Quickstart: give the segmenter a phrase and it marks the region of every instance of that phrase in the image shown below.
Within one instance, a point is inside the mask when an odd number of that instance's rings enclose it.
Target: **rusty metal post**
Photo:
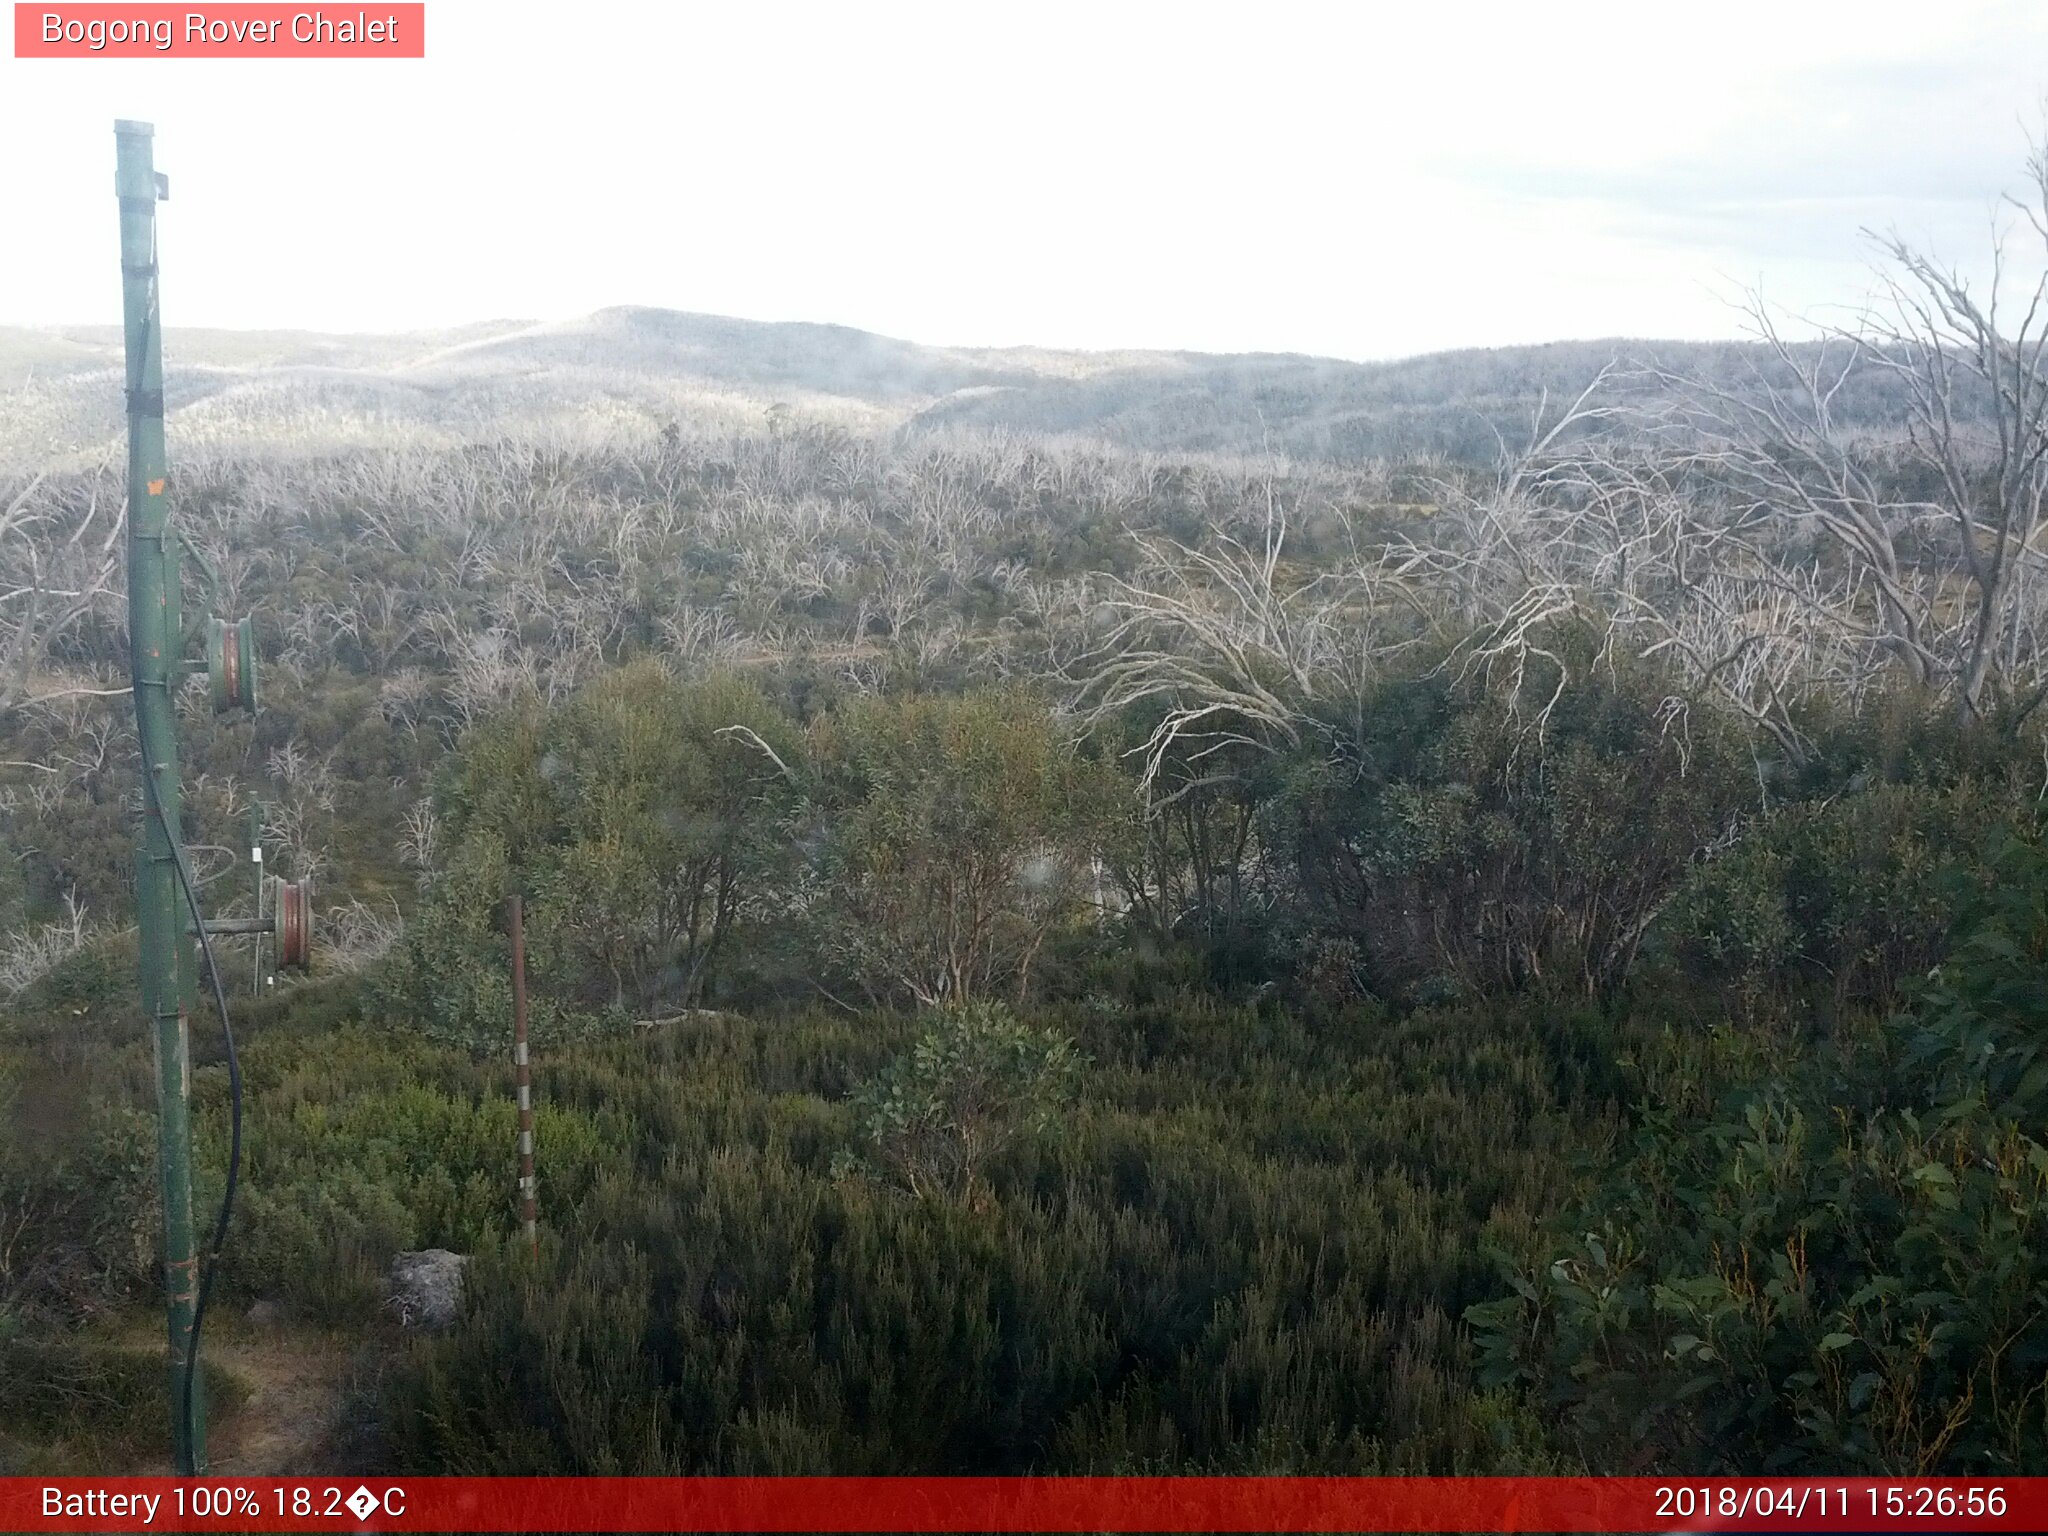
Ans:
[[[516,892],[509,897],[509,924],[511,947],[514,1055],[518,1114],[518,1184],[523,1231],[532,1252],[537,1256],[537,1193],[534,1166],[534,1128],[531,1089],[522,897]]]

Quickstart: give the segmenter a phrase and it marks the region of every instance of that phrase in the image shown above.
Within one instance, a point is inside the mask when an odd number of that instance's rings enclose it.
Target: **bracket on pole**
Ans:
[[[259,935],[272,939],[276,945],[277,961],[281,968],[304,969],[310,964],[312,925],[310,880],[289,881],[273,877],[267,884],[271,897],[269,915],[252,918],[209,919],[204,926],[209,935]]]

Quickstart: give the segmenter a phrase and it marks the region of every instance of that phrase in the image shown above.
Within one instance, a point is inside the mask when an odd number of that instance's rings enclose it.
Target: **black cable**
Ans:
[[[198,939],[221,1020],[229,1072],[231,1141],[225,1188],[199,1284],[183,1370],[181,1405],[185,1444],[189,1452],[195,1443],[195,1383],[203,1322],[231,1218],[238,1185],[242,1146],[242,1079],[228,1004],[181,839],[165,812],[149,764],[145,765],[144,781],[149,800],[170,847]]]

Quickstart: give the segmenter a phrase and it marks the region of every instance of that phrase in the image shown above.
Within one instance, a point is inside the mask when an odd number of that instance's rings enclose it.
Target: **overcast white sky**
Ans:
[[[383,331],[504,317],[565,318],[618,302],[840,323],[928,342],[1296,351],[1355,358],[1572,337],[1735,335],[1727,293],[1753,282],[1794,310],[1862,297],[1870,277],[1859,225],[1891,225],[1959,260],[1984,250],[1998,192],[2016,188],[2048,78],[2048,4],[1794,0],[1704,4],[1145,4],[609,3],[605,0],[429,0],[425,61],[0,60],[0,323],[116,322],[119,311],[111,120],[152,119],[175,199],[163,211],[164,308],[171,324]]]

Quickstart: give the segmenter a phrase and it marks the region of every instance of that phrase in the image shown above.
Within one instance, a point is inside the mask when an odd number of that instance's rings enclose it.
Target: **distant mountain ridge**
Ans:
[[[1737,378],[1761,355],[1752,344],[1601,340],[1445,352],[1390,362],[1358,363],[1296,355],[930,346],[835,325],[760,321],[622,305],[563,323],[504,321],[386,336],[170,329],[165,342],[173,433],[197,444],[316,448],[411,434],[428,441],[471,439],[534,424],[604,423],[643,430],[673,420],[744,425],[777,404],[854,429],[919,433],[952,429],[1045,434],[1164,454],[1272,452],[1305,459],[1418,458],[1490,460],[1502,441],[1524,439],[1540,402],[1571,399],[1610,361],[1654,357],[1669,366]],[[103,452],[121,433],[119,328],[0,328],[0,456],[33,463]],[[1873,424],[1893,416],[1891,403],[1873,397],[1863,411]]]

